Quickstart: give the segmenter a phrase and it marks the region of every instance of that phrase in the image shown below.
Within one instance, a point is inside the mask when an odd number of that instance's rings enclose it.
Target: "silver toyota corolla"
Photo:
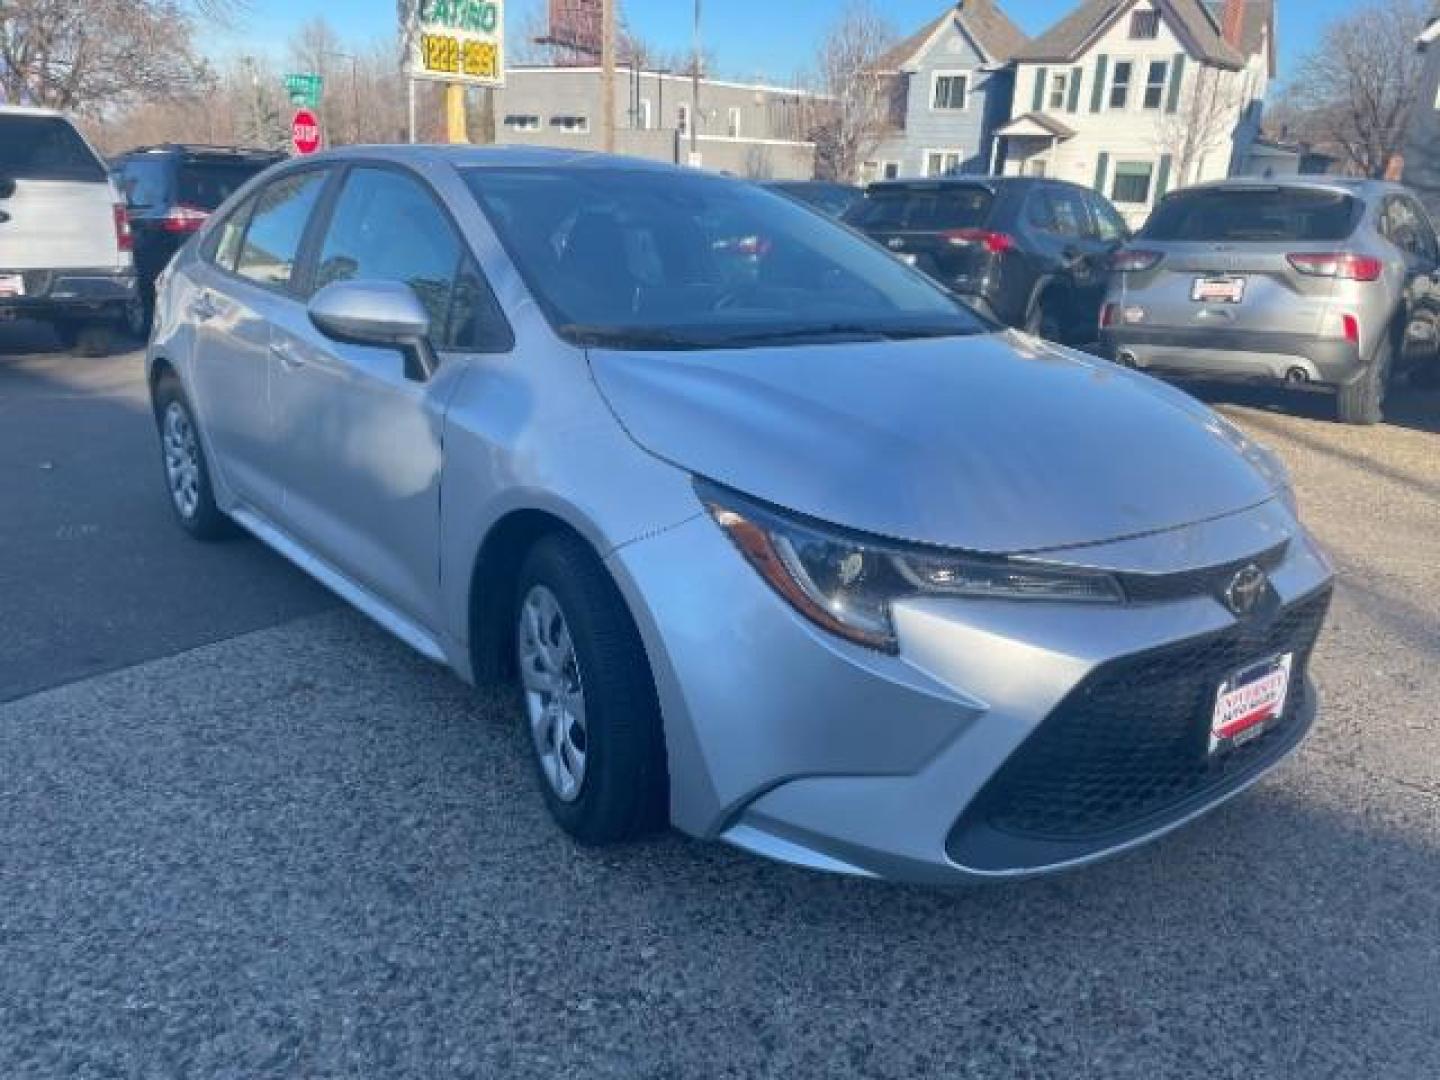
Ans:
[[[925,278],[823,215],[744,182],[627,160],[552,151],[358,147],[274,168],[242,190],[179,255],[163,283],[148,363],[168,489],[181,525],[201,539],[243,526],[419,650],[469,680],[518,679],[544,797],[559,824],[583,842],[619,841],[666,825],[816,869],[934,883],[1008,877],[1080,865],[1157,837],[1244,789],[1297,747],[1317,713],[1307,666],[1329,602],[1332,570],[1297,518],[1286,474],[1271,455],[1199,403],[1140,374],[982,323]]]

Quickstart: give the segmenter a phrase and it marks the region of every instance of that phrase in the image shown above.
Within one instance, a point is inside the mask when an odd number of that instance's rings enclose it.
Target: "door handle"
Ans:
[[[295,370],[305,366],[305,361],[297,351],[294,345],[287,341],[271,341],[270,350],[285,368],[289,370]]]

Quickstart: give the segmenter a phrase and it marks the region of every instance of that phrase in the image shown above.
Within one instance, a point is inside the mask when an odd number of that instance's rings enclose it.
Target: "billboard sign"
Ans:
[[[411,78],[436,80],[482,86],[504,86],[504,0],[413,0],[409,23],[405,28],[408,45],[407,73]]]

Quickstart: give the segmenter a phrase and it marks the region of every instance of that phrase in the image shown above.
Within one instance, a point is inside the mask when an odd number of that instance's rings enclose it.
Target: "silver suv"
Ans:
[[[1391,373],[1401,363],[1435,364],[1440,248],[1433,224],[1417,199],[1400,185],[1317,177],[1279,182],[1228,181],[1176,192],[1163,201],[1131,245],[1116,255],[1112,281],[1101,316],[1103,347],[1119,362],[1142,369],[1335,389],[1339,419],[1356,425],[1380,422]]]

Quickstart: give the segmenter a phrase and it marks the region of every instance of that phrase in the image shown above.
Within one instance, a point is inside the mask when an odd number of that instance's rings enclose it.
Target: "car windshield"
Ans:
[[[23,115],[0,115],[0,178],[45,181],[105,182],[107,171],[67,121],[58,117]]]
[[[645,349],[712,348],[975,334],[990,328],[928,280],[854,234],[784,197],[740,181],[701,174],[646,169],[537,167],[468,169],[464,176],[536,298],[561,334],[577,344]]]
[[[846,214],[848,224],[867,231],[940,231],[982,227],[989,219],[995,196],[982,186],[936,186],[927,187],[874,188]]]
[[[1339,192],[1290,188],[1231,189],[1191,192],[1170,197],[1160,204],[1141,233],[1142,237],[1157,241],[1226,242],[1333,242],[1349,238],[1360,221],[1362,205],[1356,198]]]

